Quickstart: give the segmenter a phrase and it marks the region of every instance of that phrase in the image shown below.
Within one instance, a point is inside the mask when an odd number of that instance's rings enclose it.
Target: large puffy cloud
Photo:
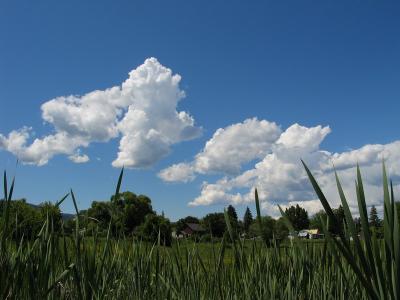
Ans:
[[[208,140],[203,150],[197,154],[193,161],[189,163],[182,163],[166,168],[159,173],[159,177],[168,182],[181,181],[186,182],[194,179],[196,173],[204,174],[215,173],[221,173],[233,175],[238,174],[241,170],[242,165],[256,159],[260,159],[270,152],[272,146],[280,136],[281,130],[279,126],[272,122],[253,118],[248,119],[241,123],[234,124],[227,127],[218,129],[210,140]]]
[[[357,163],[361,165],[367,198],[367,204],[377,206],[378,210],[382,208],[382,159],[386,160],[388,170],[392,178],[396,179],[400,178],[400,141],[382,145],[366,145],[360,148],[340,153],[332,153],[321,148],[321,144],[331,130],[327,126],[305,127],[298,124],[294,124],[281,133],[269,147],[264,157],[255,163],[254,167],[234,176],[227,173],[220,179],[213,183],[203,182],[200,194],[188,204],[194,206],[221,203],[241,204],[254,202],[254,188],[258,188],[262,207],[267,214],[274,216],[279,216],[278,204],[284,208],[291,205],[300,204],[313,214],[322,208],[311,186],[300,160],[303,159],[308,165],[319,182],[328,199],[333,207],[340,205],[334,174],[334,166],[338,172],[352,212],[357,214],[357,205],[356,196],[354,191],[355,167]]]
[[[59,97],[46,102],[41,106],[43,119],[54,127],[55,133],[36,139],[29,145],[29,141],[32,137],[31,129],[25,128],[11,132],[8,136],[0,135],[0,147],[14,154],[24,163],[40,165],[46,164],[53,156],[61,154],[67,155],[73,162],[82,163],[89,160],[88,155],[81,154],[81,149],[87,147],[93,142],[106,142],[121,135],[118,155],[112,164],[116,167],[127,166],[125,167],[140,168],[150,166],[168,154],[172,145],[179,142],[192,139],[200,135],[202,129],[195,126],[194,120],[187,112],[177,111],[178,102],[184,97],[184,92],[179,87],[181,77],[162,65],[154,58],[149,58],[141,65],[129,73],[129,77],[121,86],[117,86],[104,90],[93,91],[82,96],[73,96]]]

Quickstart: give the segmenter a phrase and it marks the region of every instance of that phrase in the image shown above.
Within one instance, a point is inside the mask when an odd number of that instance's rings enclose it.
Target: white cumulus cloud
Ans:
[[[90,160],[88,156],[84,154],[85,155],[81,155],[78,153],[75,154],[68,157],[71,161],[72,161],[76,163],[85,163],[89,161]]]
[[[159,172],[158,176],[162,179],[167,182],[188,182],[194,180],[195,176],[193,167],[189,164],[185,163],[178,163],[180,164],[175,164]]]
[[[271,147],[280,136],[281,130],[279,126],[272,122],[253,118],[248,119],[241,123],[234,124],[227,127],[216,130],[212,138],[206,142],[204,149],[196,155],[193,161],[189,163],[182,163],[166,168],[159,173],[159,177],[166,181],[179,181],[186,182],[194,179],[195,173],[206,174],[212,173],[237,174],[241,171],[242,165],[256,159],[260,159],[271,151]]]
[[[85,155],[75,154],[78,149],[87,147],[93,142],[107,142],[111,139],[121,137],[117,156],[112,165],[116,167],[124,166],[134,168],[141,168],[151,166],[170,152],[171,145],[198,137],[201,133],[201,128],[195,126],[195,120],[186,112],[177,110],[178,102],[186,95],[179,87],[181,77],[162,65],[154,58],[149,58],[141,65],[129,73],[129,77],[121,85],[102,90],[93,91],[82,96],[62,96],[45,102],[41,107],[43,120],[50,124],[54,127],[55,133],[36,139],[29,143],[32,138],[31,130],[27,128],[13,131],[7,136],[0,134],[0,148],[15,154],[24,163],[40,165],[47,164],[50,159],[56,155],[67,155],[73,162],[80,163],[86,162],[90,159]]]
[[[320,203],[315,194],[300,160],[304,160],[315,175],[332,206],[336,207],[340,205],[340,201],[337,191],[333,165],[337,169],[351,209],[355,214],[357,210],[357,203],[354,189],[355,167],[358,162],[362,169],[368,205],[374,205],[381,209],[382,201],[382,160],[385,159],[390,176],[395,179],[400,179],[400,140],[387,144],[366,145],[358,149],[337,153],[333,153],[321,148],[321,143],[332,130],[326,126],[305,127],[295,123],[283,132],[277,131],[279,135],[274,137],[265,148],[261,147],[264,155],[254,163],[254,167],[247,169],[236,175],[229,174],[229,170],[237,170],[238,162],[233,159],[225,161],[226,165],[232,160],[232,166],[225,165],[225,175],[214,183],[203,182],[199,195],[188,204],[192,206],[209,205],[218,203],[235,204],[254,203],[254,188],[258,189],[262,207],[267,214],[274,216],[279,216],[278,204],[285,208],[291,205],[299,204],[307,209],[309,213],[313,214],[322,208]],[[196,168],[197,158],[208,152],[204,150],[189,164],[178,164],[164,170],[165,176],[161,176],[164,180],[168,179],[177,181],[185,179],[185,173],[179,170],[190,166],[187,176],[193,176],[193,170],[200,173]],[[211,167],[202,172],[208,174],[212,173],[216,170]],[[251,138],[247,138],[246,143],[252,145]],[[241,160],[239,157],[239,162],[245,162],[248,158]],[[246,151],[244,144],[240,151]],[[254,148],[249,147],[251,152],[255,153]],[[220,134],[216,134],[208,143]],[[182,176],[175,176],[180,172]]]

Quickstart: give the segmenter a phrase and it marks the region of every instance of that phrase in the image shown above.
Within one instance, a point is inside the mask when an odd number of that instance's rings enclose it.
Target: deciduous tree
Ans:
[[[285,213],[296,231],[308,228],[309,224],[309,220],[307,211],[303,208],[301,207],[297,204],[296,206],[291,206],[285,210]]]

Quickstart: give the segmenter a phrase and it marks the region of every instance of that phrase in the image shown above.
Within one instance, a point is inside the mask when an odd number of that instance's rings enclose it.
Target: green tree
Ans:
[[[237,224],[238,218],[235,208],[231,205],[229,205],[227,209],[227,213],[231,220],[235,221]]]
[[[321,223],[327,224],[327,219],[328,217],[324,210],[321,210],[315,214],[311,217],[309,227],[312,229],[317,229],[321,231],[322,233],[323,229],[323,224]]]
[[[238,233],[239,227],[239,225],[237,213],[235,209],[232,205],[229,205],[227,209],[227,213],[229,217],[230,223],[234,232],[235,238],[236,238]]]
[[[321,210],[314,215],[310,220],[310,224],[309,227],[313,229],[319,229],[322,233],[323,231],[323,223],[326,227],[326,224],[328,224],[328,231],[334,234],[339,234],[340,230],[343,230],[343,226],[345,225],[345,216],[343,208],[341,204],[337,209],[333,209],[333,212],[338,222],[339,226],[340,227],[335,227],[333,223],[334,222],[327,222],[328,220],[328,216],[324,210]]]
[[[249,208],[250,207],[247,207],[243,218],[243,224],[244,230],[247,234],[249,232],[249,228],[253,221],[253,217],[251,212]]]
[[[86,216],[86,218],[80,219],[81,224],[88,230],[88,234],[93,233],[93,231],[98,230],[101,234],[106,235],[111,219],[111,202],[93,201],[90,208],[86,212],[81,210],[80,215],[82,216]],[[75,220],[69,221],[65,223],[65,229],[68,233],[75,230],[75,225],[74,227]],[[115,224],[111,224],[112,232],[113,233],[117,231]]]
[[[375,228],[377,228],[381,226],[381,221],[378,215],[378,213],[376,208],[373,204],[370,210],[369,217],[369,225]]]
[[[92,220],[99,224],[102,228],[107,228],[109,223],[111,219],[111,215],[110,204],[109,202],[105,202],[93,201],[90,208],[87,211],[87,216]]]
[[[9,214],[9,227],[11,231],[9,233],[11,237],[18,241],[20,240],[22,236],[26,239],[33,239],[38,233],[42,225],[42,220],[38,208],[34,206],[27,203],[25,199],[21,199],[17,200],[10,201]],[[3,212],[5,208],[5,202],[0,200],[0,205],[1,217],[3,216]],[[0,226],[4,226],[2,217],[0,221]]]
[[[51,203],[51,202],[48,201],[41,204],[40,205],[39,214],[40,212],[41,221],[44,222],[48,219],[55,232],[59,232],[61,230],[62,218],[60,208]]]
[[[274,236],[274,232],[276,223],[276,220],[269,216],[262,216],[261,219],[261,230],[258,222],[253,222],[250,227],[249,230],[249,235],[252,237],[261,237],[264,242],[269,245]]]
[[[167,218],[153,214],[147,214],[147,215],[143,224],[139,226],[136,230],[138,235],[144,240],[150,241],[150,242],[154,243],[159,241],[161,245],[167,246],[171,246],[172,236],[172,228],[170,222]]]
[[[286,225],[283,217],[281,217],[276,221],[274,229],[274,235],[276,239],[281,240],[287,238],[289,231]]]
[[[291,206],[285,210],[285,213],[292,224],[295,230],[299,231],[300,230],[305,229],[309,227],[309,220],[307,211],[303,208],[301,207],[297,204],[296,206]]]
[[[205,229],[211,231],[211,234],[216,237],[222,237],[224,234],[226,229],[226,225],[224,215],[223,213],[210,213],[205,216],[202,221],[204,225]]]
[[[136,196],[134,193],[128,192],[123,193],[124,206],[124,210],[123,214],[125,231],[128,233],[133,233],[134,229],[145,221],[146,216],[149,214],[155,214],[153,210],[151,205],[151,201],[149,197],[142,195]]]
[[[335,227],[334,224],[330,224],[329,228],[331,232],[335,234],[339,234],[341,230],[342,231],[343,231],[345,223],[345,214],[342,205],[340,205],[337,209],[333,209],[333,212],[338,222],[338,227]]]
[[[129,191],[124,191],[126,192],[120,193],[116,196],[112,196],[108,202],[93,201],[92,204],[87,213],[81,212],[82,215],[86,215],[87,224],[85,224],[90,232],[95,228],[99,228],[103,231],[107,230],[110,223],[111,223],[111,234],[116,237],[125,235],[125,234],[129,235],[134,233],[135,228],[142,224],[148,214],[154,214],[151,204],[151,199],[144,195],[137,195]]]

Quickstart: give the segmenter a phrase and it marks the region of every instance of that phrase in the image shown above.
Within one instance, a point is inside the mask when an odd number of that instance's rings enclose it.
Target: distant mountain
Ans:
[[[62,219],[65,221],[72,219],[77,215],[73,214],[65,213],[60,213],[62,214]]]

